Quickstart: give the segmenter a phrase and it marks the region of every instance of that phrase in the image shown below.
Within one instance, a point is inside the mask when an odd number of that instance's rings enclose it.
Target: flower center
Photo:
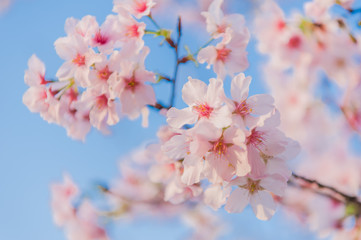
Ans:
[[[227,27],[227,25],[225,24],[220,24],[222,25],[217,25],[217,33],[224,33]]]
[[[114,72],[109,71],[109,70],[108,66],[105,66],[104,68],[98,71],[98,75],[97,73],[99,79],[107,81],[109,78],[109,76]]]
[[[211,107],[207,104],[199,104],[201,105],[193,106],[193,108],[197,113],[198,111],[199,117],[204,117],[209,118],[211,113],[212,113],[213,109],[212,107]]]
[[[213,152],[216,154],[220,155],[224,155],[226,153],[227,149],[227,145],[223,142],[223,138],[220,139],[216,142],[213,144],[212,151]]]
[[[287,46],[291,49],[298,49],[301,45],[301,38],[298,36],[292,36],[289,40]]]
[[[130,91],[134,92],[136,88],[139,83],[136,81],[134,76],[130,77],[132,78],[125,78],[125,84],[126,82],[125,89],[128,90],[132,90]]]
[[[147,5],[145,1],[135,1],[135,10],[140,13],[144,13],[142,12],[146,11],[147,7]]]
[[[217,56],[216,60],[224,62],[226,61],[228,57],[231,52],[231,50],[224,47],[220,49],[215,50],[217,51]]]
[[[99,96],[96,98],[96,102],[95,104],[98,109],[101,109],[105,107],[106,106],[107,106],[108,99],[104,93],[103,95]]]
[[[139,33],[138,28],[140,27],[136,24],[132,24],[134,25],[127,26],[127,31],[125,35],[129,37],[139,38],[137,37],[139,37]]]
[[[45,85],[45,84],[49,83],[49,82],[45,80],[45,76],[40,74],[39,73],[39,77],[41,81],[40,82],[41,85]]]
[[[74,59],[71,61],[78,66],[82,66],[85,65],[85,56],[82,55],[78,53]]]
[[[280,20],[282,19],[278,20],[276,25],[278,30],[282,30],[286,27],[286,23],[282,20]]]
[[[236,108],[233,113],[236,114],[240,115],[240,116],[244,117],[252,112],[253,110],[254,109],[250,108],[246,102],[247,101],[242,101],[242,102],[238,104],[239,103],[235,102],[236,106]]]
[[[95,34],[94,39],[95,43],[100,44],[98,45],[103,45],[107,43],[108,41],[108,37],[107,37],[102,34],[101,34],[100,30]]]
[[[249,144],[256,146],[263,144],[264,140],[265,140],[264,137],[264,133],[259,131],[257,131],[254,129],[253,129],[250,136],[248,136],[246,140],[247,140],[247,145],[251,145]]]
[[[68,93],[69,99],[70,97],[70,102],[76,101],[78,99],[78,95],[79,95],[77,91],[76,91],[72,88],[71,88]]]
[[[248,181],[246,186],[245,187],[249,190],[250,194],[252,194],[258,192],[258,191],[263,189],[262,188],[259,184],[260,184],[260,180],[257,180],[255,181],[249,178],[248,177]]]

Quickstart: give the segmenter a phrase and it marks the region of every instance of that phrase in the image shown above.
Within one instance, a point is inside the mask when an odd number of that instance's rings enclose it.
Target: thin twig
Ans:
[[[167,107],[162,104],[158,102],[154,105],[148,105],[148,107],[149,107],[156,110],[168,109],[171,107]]]
[[[352,14],[357,13],[361,13],[361,8],[357,8],[355,9],[346,9],[348,12]]]
[[[174,48],[175,52],[175,60],[176,62],[175,69],[173,77],[171,94],[169,107],[170,109],[173,105],[174,107],[175,95],[176,87],[176,83],[178,72],[179,66],[181,62],[180,63],[179,56],[179,46],[182,34],[182,28],[181,19],[182,18],[178,17],[178,25],[177,30],[178,34],[176,43]]]

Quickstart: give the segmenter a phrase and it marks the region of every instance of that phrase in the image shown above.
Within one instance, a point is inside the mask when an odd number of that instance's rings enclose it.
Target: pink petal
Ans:
[[[186,157],[189,150],[189,144],[187,141],[187,137],[184,135],[176,135],[174,136],[164,144],[162,146],[162,151],[166,153],[169,158],[176,160],[178,160]]]
[[[212,107],[217,107],[221,105],[225,96],[223,86],[223,81],[219,79],[211,78],[208,87],[206,97],[206,102]]]
[[[274,214],[276,209],[276,205],[273,198],[272,198],[271,194],[265,191],[258,191],[258,192],[251,195],[250,199],[250,203],[252,207],[253,211],[258,219],[263,220],[269,220]]]
[[[183,100],[187,105],[192,106],[196,104],[203,103],[205,100],[206,93],[207,91],[207,84],[197,79],[192,79],[190,76],[187,83],[183,86],[182,92],[182,96]]]
[[[252,78],[249,76],[245,77],[244,73],[240,73],[232,79],[231,86],[231,95],[233,100],[239,103],[247,99],[249,90],[249,86]]]
[[[216,210],[220,208],[226,201],[226,200],[230,193],[231,188],[229,187],[230,188],[223,189],[221,185],[220,184],[216,184],[207,188],[204,192],[204,203],[209,206],[213,209]]]
[[[210,68],[210,65],[214,64],[216,62],[217,52],[216,48],[213,46],[209,46],[204,48],[198,53],[198,54],[197,58],[198,62],[202,64],[206,62],[208,63],[207,69],[208,68]]]
[[[195,113],[194,114],[190,108],[185,108],[180,110],[173,107],[167,111],[167,121],[169,125],[175,128],[181,128],[183,125],[188,124],[193,124],[197,121],[197,117],[198,117]]]
[[[260,187],[261,186],[267,190],[279,196],[283,196],[285,190],[287,186],[287,180],[286,180],[282,177],[279,175],[273,175],[262,179],[260,183]]]
[[[242,212],[245,207],[247,206],[250,201],[250,198],[249,191],[243,188],[238,188],[233,191],[228,199],[226,204],[225,206],[225,210],[230,213],[238,213]]]
[[[274,101],[273,97],[267,94],[257,94],[259,95],[254,95],[249,98],[248,98],[247,102],[252,109],[252,113],[259,115],[263,115],[268,113],[272,111],[274,108]]]
[[[232,123],[232,115],[227,105],[224,105],[218,109],[213,111],[210,116],[209,121],[213,123],[217,128],[222,128],[230,126]]]
[[[181,178],[182,182],[188,185],[191,185],[200,182],[200,179],[203,168],[203,163],[202,159],[199,159],[198,164],[194,165],[190,165],[184,164],[184,171]]]

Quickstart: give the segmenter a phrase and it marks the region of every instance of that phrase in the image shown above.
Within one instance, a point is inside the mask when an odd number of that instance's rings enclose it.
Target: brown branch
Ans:
[[[174,49],[175,55],[175,67],[173,77],[171,78],[161,74],[158,74],[160,80],[164,80],[172,84],[171,89],[171,93],[168,106],[164,106],[164,105],[158,102],[154,105],[148,105],[148,107],[158,110],[167,109],[169,109],[174,106],[176,87],[176,82],[178,74],[179,66],[181,64],[186,62],[183,58],[179,58],[179,47],[182,34],[182,26],[181,17],[178,17],[177,28],[177,39],[173,40],[170,36],[165,38],[166,42],[168,43],[170,47]],[[155,24],[158,29],[162,29],[159,26],[149,14],[149,16],[150,20]]]
[[[295,181],[291,179],[288,183],[295,186],[298,186],[303,189],[308,189],[320,195],[325,196],[334,200],[342,202],[345,204],[351,203],[358,207],[357,215],[361,215],[361,203],[358,199],[357,196],[353,196],[346,194],[335,188],[321,183],[316,180],[310,179],[299,175],[295,173],[292,173],[292,177],[297,180],[300,180],[306,183],[313,185],[317,187],[317,189],[304,185],[300,184]],[[327,190],[331,193],[324,192],[321,190]],[[340,199],[335,196],[338,196],[342,199]]]
[[[178,49],[180,42],[182,34],[182,30],[181,17],[178,17],[177,31],[178,33],[177,40],[174,48],[175,52],[175,60],[176,62],[175,69],[172,81],[172,88],[169,107],[170,109],[174,104],[175,99],[176,83],[178,72],[179,66],[181,62],[180,61],[179,57],[179,53]]]
[[[359,13],[361,13],[361,8],[358,8],[354,9],[346,9],[350,14]]]
[[[147,106],[153,109],[158,110],[167,109],[167,110],[171,108],[169,107],[167,107],[162,104],[158,102],[154,105],[149,105]]]

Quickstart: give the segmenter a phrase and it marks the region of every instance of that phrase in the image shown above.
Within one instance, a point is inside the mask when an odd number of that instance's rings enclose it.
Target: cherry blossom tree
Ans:
[[[247,22],[242,14],[222,10],[227,1],[219,0],[197,0],[191,12],[186,5],[178,9],[169,9],[179,3],[169,0],[114,0],[113,13],[108,15],[104,23],[98,23],[94,16],[85,16],[81,19],[69,18],[65,21],[65,37],[58,38],[54,44],[56,52],[64,61],[53,78],[47,75],[45,65],[35,54],[30,57],[24,79],[29,88],[23,95],[23,102],[31,112],[39,113],[44,120],[64,127],[69,138],[85,142],[87,135],[92,128],[108,135],[112,125],[121,124],[123,117],[133,120],[142,117],[142,126],[147,128],[149,111],[155,111],[166,118],[167,124],[159,129],[156,142],[141,147],[121,162],[121,176],[111,184],[98,184],[99,200],[85,198],[71,176],[65,174],[62,183],[53,183],[51,187],[51,206],[55,224],[64,230],[67,240],[102,240],[111,239],[106,227],[107,222],[120,218],[134,219],[143,216],[179,217],[194,229],[191,239],[218,239],[227,229],[222,221],[210,209],[217,210],[223,207],[230,214],[240,214],[249,204],[258,220],[270,220],[278,208],[301,223],[306,225],[320,237],[328,236],[332,239],[361,239],[360,156],[351,145],[361,134],[361,35],[356,25],[360,25],[361,11],[353,0],[316,0],[305,2],[303,10],[289,16],[272,0],[256,2],[251,21]],[[269,94],[250,95],[251,77],[243,73],[249,66],[260,64],[247,58],[250,38],[256,38],[258,51],[268,57],[262,68],[265,83],[269,86]],[[152,50],[144,40],[148,35],[157,38],[163,46],[174,52],[175,62],[172,76],[147,68],[146,59]],[[186,30],[184,22],[202,26],[209,40],[192,49],[182,43],[182,35]],[[179,81],[178,73],[186,63],[208,69],[214,76],[209,79],[198,79],[190,74],[181,89],[177,88]],[[177,16],[177,24],[172,32],[156,19],[166,11]],[[169,101],[160,100],[156,90],[161,82],[170,84]],[[175,103],[176,94],[180,95],[184,103],[183,108]]]

